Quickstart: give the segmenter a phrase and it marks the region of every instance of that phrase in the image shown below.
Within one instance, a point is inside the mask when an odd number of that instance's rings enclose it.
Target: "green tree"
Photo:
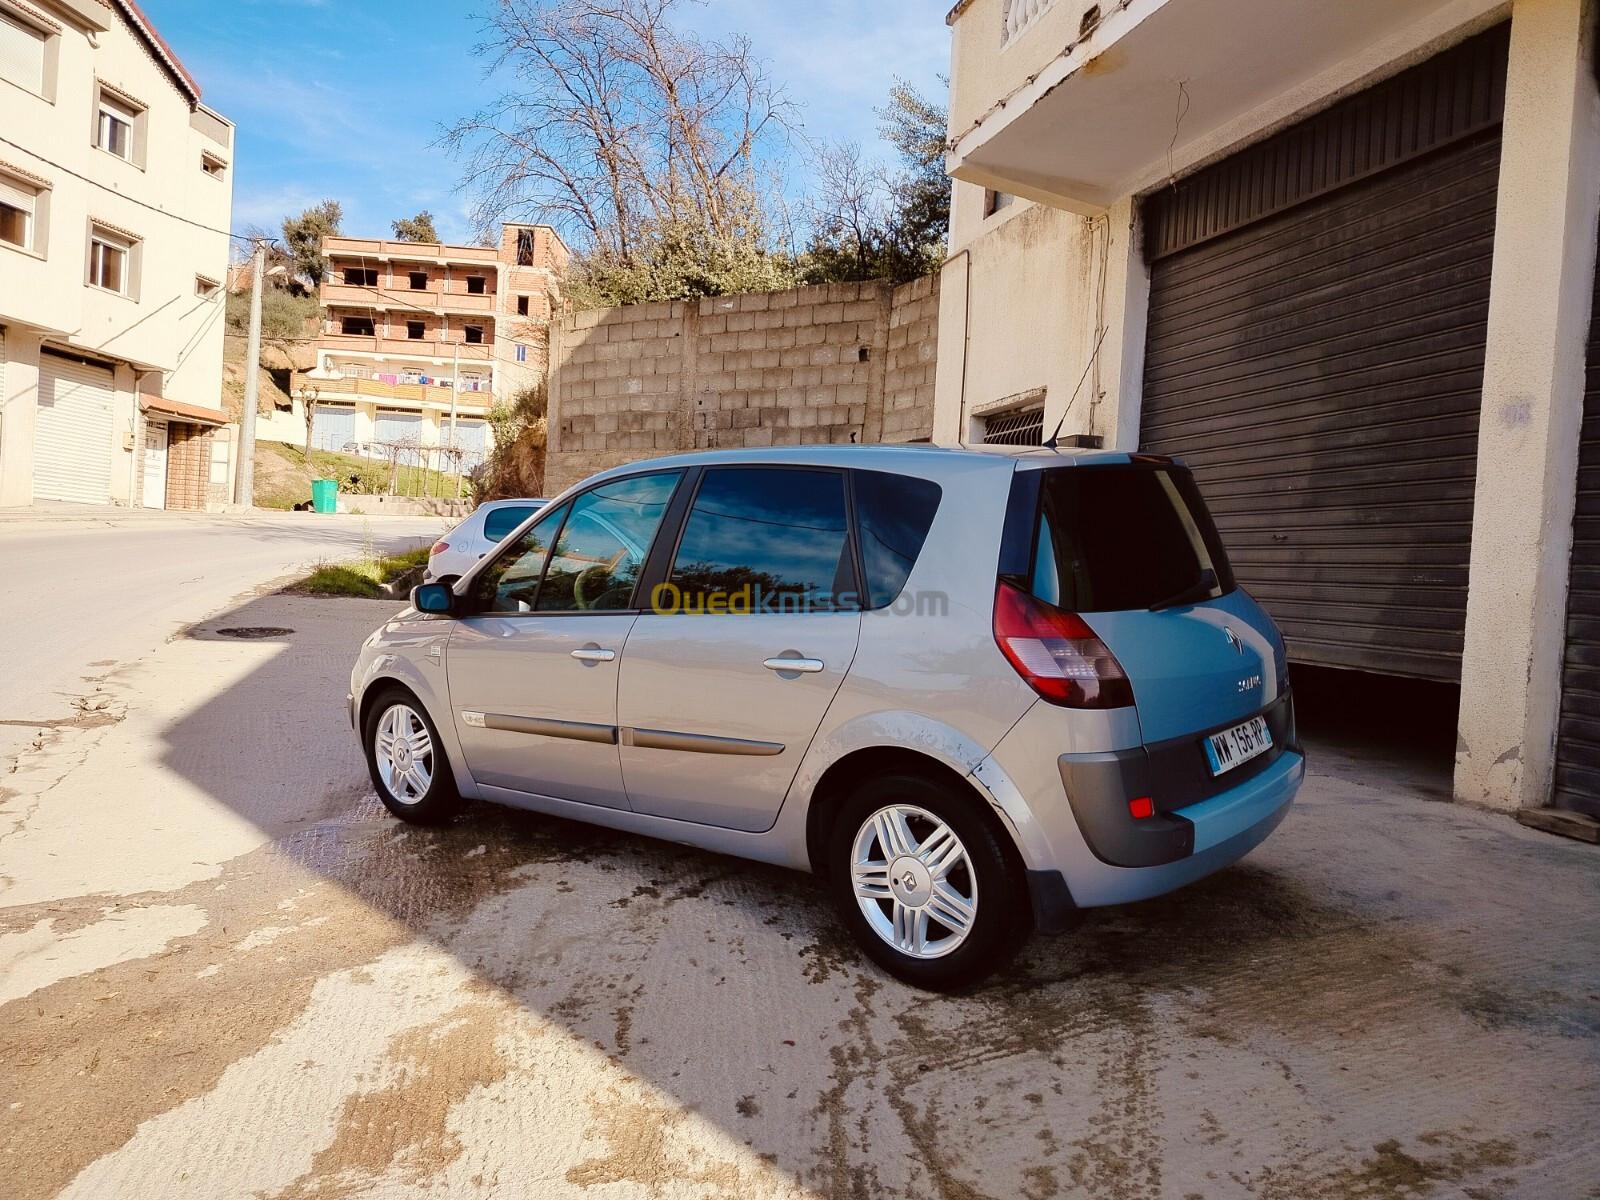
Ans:
[[[294,262],[295,271],[315,286],[321,283],[328,270],[328,263],[321,250],[322,242],[325,237],[341,235],[342,207],[337,201],[330,199],[303,211],[299,217],[286,217],[282,226],[283,241]]]
[[[881,136],[896,149],[901,163],[898,170],[875,169],[863,162],[859,147],[849,144],[825,148],[818,158],[815,196],[809,207],[811,236],[799,267],[807,282],[848,281],[883,278],[902,283],[937,270],[944,258],[949,220],[951,185],[943,167],[947,118],[944,106],[922,95],[907,81],[896,79],[885,107],[879,110]]]
[[[776,150],[787,132],[792,107],[743,36],[711,41],[676,25],[674,17],[687,0],[495,0],[486,19],[485,55],[517,80],[520,88],[458,123],[443,140],[465,159],[465,183],[477,193],[476,220],[486,227],[508,212],[527,213],[556,225],[576,253],[571,292],[582,302],[606,304],[635,300],[677,299],[787,283],[793,275],[774,243]]]
[[[393,221],[392,228],[395,239],[408,242],[438,244],[441,240],[437,232],[430,212],[424,209],[414,217]]]

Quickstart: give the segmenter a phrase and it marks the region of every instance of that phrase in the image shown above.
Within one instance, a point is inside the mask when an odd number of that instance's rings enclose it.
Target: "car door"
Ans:
[[[640,812],[746,831],[771,828],[793,777],[856,652],[861,618],[855,596],[857,575],[845,472],[829,469],[737,466],[705,469],[669,565],[641,603],[641,613],[628,635],[619,682],[620,757],[631,806]]]
[[[459,622],[449,644],[447,669],[453,717],[469,770],[479,784],[615,808],[628,808],[617,751],[616,706],[618,661],[636,614],[633,594],[648,550],[681,472],[658,472],[608,481],[549,511],[501,550],[468,585],[469,614]]]

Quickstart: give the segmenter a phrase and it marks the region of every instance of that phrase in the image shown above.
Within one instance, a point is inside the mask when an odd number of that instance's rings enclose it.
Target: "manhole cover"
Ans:
[[[294,629],[282,627],[229,627],[213,630],[219,636],[241,639],[263,639],[279,637],[294,634]]]

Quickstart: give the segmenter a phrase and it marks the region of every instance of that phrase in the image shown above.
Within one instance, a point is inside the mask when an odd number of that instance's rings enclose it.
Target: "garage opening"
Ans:
[[[1149,198],[1142,211],[1152,279],[1141,432],[1144,449],[1185,456],[1197,473],[1240,579],[1283,626],[1295,664],[1455,683],[1460,673],[1509,30],[1501,25]]]

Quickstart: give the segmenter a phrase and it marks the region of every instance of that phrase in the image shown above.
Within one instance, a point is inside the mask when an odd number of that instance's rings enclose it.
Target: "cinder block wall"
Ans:
[[[785,291],[577,312],[556,323],[553,336],[547,485],[552,494],[603,468],[695,449],[927,439],[931,432],[939,282],[933,276],[895,289],[882,282],[822,285]]]

